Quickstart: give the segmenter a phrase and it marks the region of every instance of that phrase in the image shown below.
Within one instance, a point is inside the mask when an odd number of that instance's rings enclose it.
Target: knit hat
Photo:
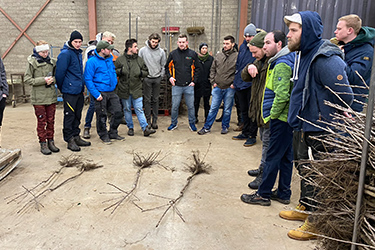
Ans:
[[[254,37],[249,43],[251,46],[257,46],[255,47],[262,48],[264,45],[264,39],[267,34],[267,32],[261,32],[257,34]]]
[[[114,49],[114,45],[109,44],[107,41],[103,40],[99,41],[99,42],[96,47],[97,51],[99,52],[103,49],[109,48],[107,49],[111,50]]]
[[[82,40],[83,42],[83,38],[81,34],[81,33],[75,30],[75,31],[72,32],[70,36],[69,42],[71,43],[73,40],[78,39]]]
[[[255,36],[257,34],[255,25],[251,23],[245,27],[244,32],[244,36]]]
[[[199,46],[199,53],[202,48],[204,46],[208,47],[208,44],[203,42],[203,44],[202,42]]]

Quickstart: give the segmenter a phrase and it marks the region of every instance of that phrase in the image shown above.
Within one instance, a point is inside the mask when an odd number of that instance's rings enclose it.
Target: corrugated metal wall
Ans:
[[[319,13],[323,21],[324,29],[323,38],[329,38],[333,37],[338,18],[344,15],[351,14],[358,14],[362,19],[364,26],[370,26],[375,27],[375,0],[295,0],[252,0],[251,22],[255,24],[258,27],[270,31],[274,29],[280,29],[287,33],[287,28],[283,21],[283,17],[299,11],[311,10]]]

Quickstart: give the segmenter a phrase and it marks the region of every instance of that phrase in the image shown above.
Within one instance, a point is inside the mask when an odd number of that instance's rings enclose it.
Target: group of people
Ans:
[[[320,228],[314,222],[314,211],[317,207],[316,195],[319,190],[312,185],[314,176],[307,173],[308,160],[320,159],[319,153],[335,149],[331,146],[325,144],[316,137],[324,137],[329,127],[328,123],[332,121],[332,113],[341,112],[346,116],[350,117],[357,112],[362,112],[368,94],[374,49],[375,29],[368,27],[362,27],[362,20],[356,15],[348,15],[341,17],[338,21],[335,33],[337,45],[328,40],[322,39],[323,27],[321,19],[318,13],[309,11],[303,11],[284,17],[284,21],[290,30],[287,35],[278,30],[257,33],[249,42],[249,48],[256,60],[242,68],[242,79],[246,82],[252,82],[249,110],[249,118],[257,122],[261,139],[263,143],[261,164],[258,169],[249,170],[248,174],[257,178],[248,184],[250,188],[258,190],[253,193],[241,195],[241,200],[246,203],[267,206],[271,206],[271,199],[284,204],[289,204],[291,195],[291,180],[293,165],[293,160],[301,178],[299,203],[294,211],[280,211],[279,216],[284,219],[305,221],[303,225],[297,229],[288,231],[289,238],[300,240],[316,239]],[[326,101],[340,106],[348,111],[343,112],[330,105],[325,105]],[[279,178],[277,188],[273,189],[278,174]],[[286,46],[286,37],[289,42]]]
[[[42,153],[60,152],[54,143],[54,125],[57,97],[57,87],[63,95],[64,107],[63,136],[69,150],[80,152],[80,148],[91,144],[80,137],[80,124],[86,85],[91,101],[86,117],[84,138],[90,138],[89,132],[94,109],[96,114],[96,130],[103,143],[110,144],[112,140],[125,140],[118,133],[118,127],[124,117],[128,128],[128,136],[134,136],[134,125],[132,119],[132,106],[137,117],[144,136],[148,136],[156,132],[161,79],[165,76],[172,87],[171,123],[167,130],[171,131],[177,129],[179,105],[183,94],[188,110],[189,129],[201,135],[209,133],[223,102],[223,112],[221,134],[227,134],[234,102],[238,105],[242,132],[231,139],[244,141],[246,147],[255,145],[258,131],[262,142],[262,154],[259,168],[247,171],[249,175],[257,177],[247,186],[258,190],[251,194],[242,194],[241,199],[244,203],[269,206],[273,199],[283,204],[290,204],[293,161],[301,177],[301,190],[299,203],[294,211],[280,211],[280,218],[305,221],[301,228],[289,231],[287,236],[299,240],[314,239],[319,229],[313,226],[317,190],[309,183],[305,168],[299,160],[319,159],[319,152],[325,152],[328,148],[315,136],[324,136],[333,113],[340,112],[332,106],[325,105],[325,101],[342,106],[348,110],[343,115],[351,116],[351,111],[361,112],[366,102],[370,80],[374,45],[375,29],[362,26],[362,20],[356,15],[349,15],[339,18],[335,34],[338,44],[322,39],[323,27],[319,14],[311,11],[303,11],[283,18],[289,29],[288,35],[279,30],[267,32],[249,24],[244,31],[244,40],[238,50],[234,37],[229,35],[224,37],[222,50],[213,57],[208,53],[208,44],[200,43],[198,54],[189,48],[186,34],[178,35],[178,48],[172,51],[167,58],[165,52],[159,47],[160,37],[156,32],[150,35],[144,47],[138,52],[138,42],[134,39],[128,39],[125,43],[125,52],[121,55],[114,50],[115,35],[109,32],[102,33],[95,41],[91,40],[83,61],[81,48],[83,37],[78,31],[73,31],[56,60],[49,57],[49,44],[39,40],[29,58],[24,80],[32,86],[32,101],[37,119],[37,132]],[[3,64],[0,60],[1,80],[0,95],[0,131],[3,110],[8,92]],[[198,131],[196,127],[200,102],[203,96],[205,125]],[[278,174],[279,178],[277,189],[273,190]],[[109,130],[106,124],[109,117],[110,121]]]

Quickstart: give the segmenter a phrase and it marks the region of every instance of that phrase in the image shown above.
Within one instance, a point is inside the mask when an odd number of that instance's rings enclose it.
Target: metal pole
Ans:
[[[242,1],[240,0],[238,0],[238,7],[237,22],[236,36],[236,40],[239,47],[241,44],[239,40],[240,40],[239,35],[241,16],[241,11]]]
[[[138,21],[139,17],[137,15],[136,22],[136,39],[138,42]]]
[[[129,12],[129,39],[131,39],[131,12]]]
[[[168,53],[168,43],[167,28],[167,12],[165,12],[165,25],[164,29],[165,39],[165,47]]]
[[[211,23],[211,40],[210,40],[211,42],[209,46],[211,46],[211,50],[214,56],[214,51],[213,36],[214,30],[213,32],[214,22],[214,8],[215,0],[212,0],[212,8]]]
[[[375,56],[374,56],[373,60],[371,78],[370,83],[369,96],[366,115],[365,132],[365,139],[363,143],[363,146],[361,160],[359,180],[356,205],[354,225],[352,238],[352,242],[355,243],[357,242],[359,221],[363,197],[364,185],[368,155],[368,150],[369,146],[368,142],[370,139],[371,131],[371,127],[373,119],[373,115],[375,94]],[[351,244],[351,250],[355,250],[357,245]],[[375,50],[373,54],[375,55]]]

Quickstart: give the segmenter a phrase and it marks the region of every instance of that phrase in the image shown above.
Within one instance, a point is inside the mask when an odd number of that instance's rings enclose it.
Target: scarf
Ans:
[[[45,58],[41,57],[36,51],[34,47],[33,51],[33,55],[36,59],[38,63],[44,63],[44,62],[52,65],[52,63],[50,61],[50,57],[48,56]]]
[[[198,53],[198,57],[200,61],[205,62],[209,57],[209,53],[207,53],[203,55],[200,53]]]

